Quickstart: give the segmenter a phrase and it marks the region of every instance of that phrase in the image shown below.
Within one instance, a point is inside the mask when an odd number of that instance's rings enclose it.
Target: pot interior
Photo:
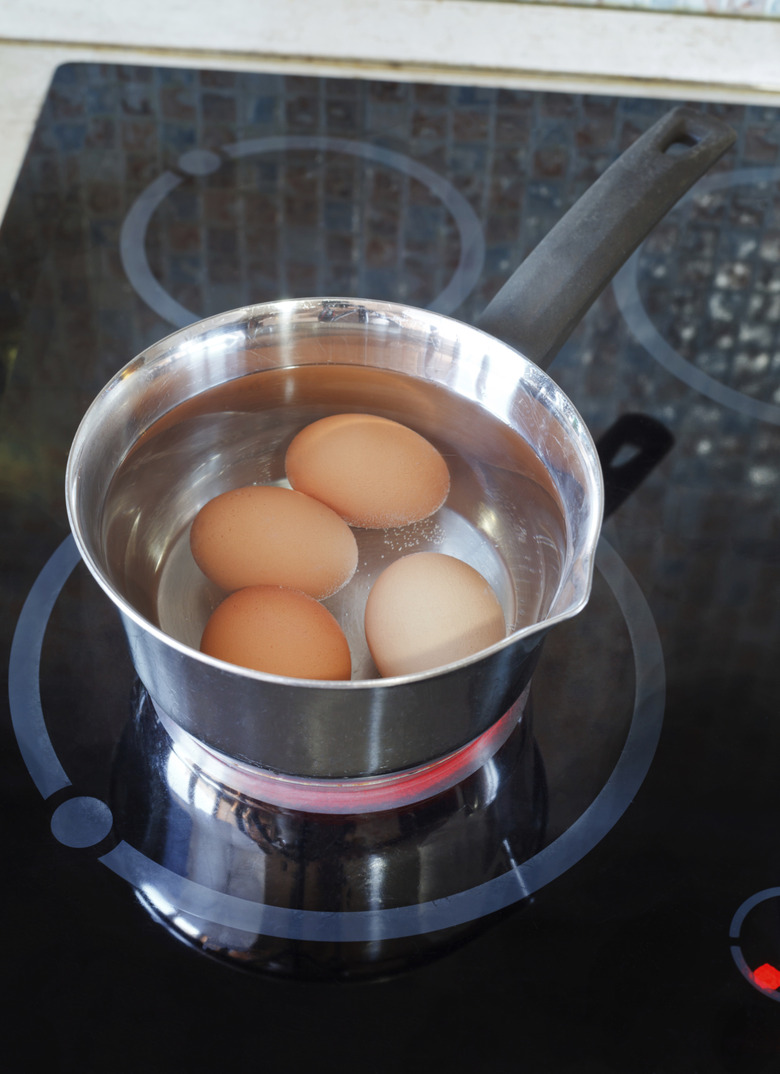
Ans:
[[[189,527],[200,506],[224,490],[250,484],[285,484],[284,457],[288,443],[303,426],[331,413],[366,411],[399,421],[429,439],[444,455],[451,473],[451,492],[443,507],[427,520],[391,530],[355,529],[360,562],[353,580],[325,603],[341,623],[353,654],[353,680],[379,677],[363,637],[363,607],[373,581],[396,557],[432,549],[464,559],[485,577],[502,603],[509,637],[548,620],[573,613],[588,595],[592,553],[601,519],[600,476],[593,444],[569,401],[537,367],[491,337],[454,320],[389,304],[313,299],[235,311],[186,328],[144,352],[109,384],[84,419],[71,452],[69,487],[74,530],[90,567],[120,606],[196,651],[206,619],[224,594],[202,576],[189,551]]]

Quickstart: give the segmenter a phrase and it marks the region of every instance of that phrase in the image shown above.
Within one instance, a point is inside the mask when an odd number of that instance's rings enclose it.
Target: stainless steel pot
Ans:
[[[191,325],[148,348],[113,377],[88,410],[74,438],[65,479],[70,523],[83,559],[122,616],[135,666],[159,713],[213,750],[271,772],[316,779],[374,777],[420,766],[458,750],[495,724],[525,690],[539,655],[541,641],[554,624],[579,612],[588,599],[603,508],[602,480],[594,443],[573,405],[540,367],[555,353],[584,312],[651,227],[733,141],[733,132],[717,121],[679,108],[668,114],[609,169],[532,254],[473,327],[440,315],[381,301],[329,298],[281,301],[234,310]],[[276,677],[237,668],[198,653],[200,631],[220,594],[209,588],[189,555],[188,530],[197,509],[221,490],[254,482],[282,483],[285,446],[302,426],[328,413],[369,410],[410,425],[440,447],[449,460],[453,487],[446,504],[432,519],[395,531],[357,530],[361,567],[351,583],[327,603],[343,623],[356,665],[352,682],[334,683]],[[473,657],[424,674],[379,680],[362,636],[362,609],[372,580],[393,558],[424,548],[456,554],[480,570],[500,596],[509,628],[506,639]]]

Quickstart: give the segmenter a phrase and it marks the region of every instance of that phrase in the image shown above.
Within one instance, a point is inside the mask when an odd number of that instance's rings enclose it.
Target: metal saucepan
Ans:
[[[421,310],[379,301],[325,298],[271,302],[214,316],[176,332],[144,351],[118,373],[91,404],[76,434],[67,466],[66,489],[70,523],[84,562],[120,611],[136,669],[162,718],[227,757],[277,773],[320,780],[375,776],[407,770],[454,752],[494,725],[525,691],[548,629],[580,611],[588,600],[603,509],[602,479],[594,443],[573,405],[542,370],[610,279],[656,222],[734,141],[733,131],[715,119],[675,108],[636,142],[588,191],[515,273],[474,327]],[[445,506],[427,521],[394,531],[357,530],[361,565],[353,581],[327,603],[344,627],[353,651],[354,679],[337,683],[279,677],[244,670],[200,654],[198,647],[206,617],[221,595],[210,589],[189,555],[188,531],[197,510],[220,491],[245,484],[284,481],[284,450],[298,429],[323,415],[353,410],[375,412],[411,426],[441,449],[449,461],[453,486]],[[448,552],[472,564],[488,579],[501,600],[509,628],[506,639],[468,659],[423,674],[379,679],[362,636],[363,606],[372,581],[395,557],[426,549]]]

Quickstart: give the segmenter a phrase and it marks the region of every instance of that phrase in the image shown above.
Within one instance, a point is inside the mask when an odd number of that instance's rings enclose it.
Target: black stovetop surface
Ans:
[[[619,417],[645,415],[668,430],[673,447],[605,524],[592,602],[579,618],[551,633],[534,680],[533,729],[544,776],[546,826],[538,844],[485,875],[425,903],[425,958],[415,936],[377,976],[311,981],[311,965],[348,967],[324,932],[300,959],[248,958],[184,925],[148,876],[176,877],[184,867],[154,826],[158,772],[139,776],[162,734],[139,693],[113,609],[78,561],[68,532],[63,486],[68,447],[84,409],[110,376],[143,348],[187,321],[252,301],[322,294],[386,298],[473,320],[517,263],[613,158],[673,102],[415,83],[84,65],[63,66],[55,75],[0,233],[2,643],[10,690],[3,702],[2,753],[6,998],[4,1069],[201,1071],[220,1064],[324,1069],[603,1072],[775,1072],[780,1061],[780,722],[780,111],[764,107],[688,102],[724,118],[738,132],[736,146],[656,229],[591,310],[549,369],[599,440]],[[448,802],[463,810],[467,787],[404,827],[407,848],[447,830]],[[512,826],[512,781],[484,794],[479,808]],[[450,937],[451,909],[466,902],[466,934]],[[93,806],[94,839],[72,838],[85,814]],[[301,834],[301,818],[275,816],[274,824]],[[264,811],[247,809],[242,822],[267,823]],[[464,266],[460,253],[468,242],[480,255]]]

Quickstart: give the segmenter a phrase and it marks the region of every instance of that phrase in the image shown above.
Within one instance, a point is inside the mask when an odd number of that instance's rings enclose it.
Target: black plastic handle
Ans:
[[[523,262],[478,318],[477,326],[516,348],[541,367],[547,366],[597,297],[657,222],[736,140],[735,131],[718,119],[681,106],[670,111],[625,151],[593,184]]]

